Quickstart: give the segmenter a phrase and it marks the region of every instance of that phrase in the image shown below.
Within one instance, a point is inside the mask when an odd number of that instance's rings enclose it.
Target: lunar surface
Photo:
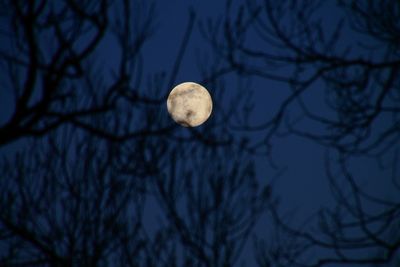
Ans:
[[[208,91],[202,86],[196,83],[192,82],[186,82],[180,84],[173,88],[168,97],[167,102],[167,108],[169,113],[175,122],[183,126],[188,127],[195,127],[200,125],[206,121],[209,117],[211,113],[212,109],[212,100],[210,95]]]

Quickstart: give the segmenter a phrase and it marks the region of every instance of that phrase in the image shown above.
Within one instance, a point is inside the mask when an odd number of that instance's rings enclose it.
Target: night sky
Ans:
[[[108,21],[91,20],[90,14],[101,13],[101,4],[94,1],[34,1],[33,7],[23,1],[0,1],[0,65],[0,156],[0,266],[379,266],[400,266],[400,176],[399,172],[400,50],[395,44],[400,40],[400,1],[323,1],[318,6],[315,1],[213,1],[209,0],[121,1],[105,6]],[[213,99],[213,112],[208,120],[199,127],[187,128],[177,124],[168,116],[165,98],[175,85],[189,81],[201,84],[208,89]],[[97,45],[79,62],[76,51],[85,48],[96,33],[95,23],[107,25]],[[54,61],[63,35],[66,44],[74,38],[74,29],[79,38]],[[27,103],[22,101],[33,68],[35,77]],[[79,10],[86,12],[85,24],[73,24]],[[19,10],[28,14],[31,7],[40,15],[19,19]],[[51,15],[53,11],[61,22],[59,28]],[[80,115],[90,107],[96,107],[86,114]],[[62,62],[68,65],[61,73]],[[38,29],[30,32],[30,24]],[[132,10],[125,11],[127,2]],[[65,5],[68,11],[59,12]]]

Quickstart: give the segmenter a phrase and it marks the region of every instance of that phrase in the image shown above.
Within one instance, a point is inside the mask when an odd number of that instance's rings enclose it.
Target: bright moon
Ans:
[[[188,127],[195,127],[200,125],[206,121],[209,117],[211,113],[212,109],[212,100],[210,95],[208,91],[202,86],[196,83],[192,82],[186,82],[180,84],[173,88],[168,97],[167,102],[167,108],[169,113],[175,122],[183,126]]]

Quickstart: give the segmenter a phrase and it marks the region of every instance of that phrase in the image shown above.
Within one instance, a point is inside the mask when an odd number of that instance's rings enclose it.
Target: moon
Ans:
[[[181,125],[185,127],[194,127],[198,126],[202,124],[208,119],[211,114],[212,110],[212,99],[208,91],[204,87],[199,84],[192,82],[184,82],[174,87],[171,91],[168,97],[167,102],[167,108],[169,113],[174,121]]]

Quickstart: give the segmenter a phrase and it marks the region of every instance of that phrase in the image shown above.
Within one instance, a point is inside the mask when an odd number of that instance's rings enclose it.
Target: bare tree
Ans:
[[[166,93],[175,83],[188,42],[195,25],[195,13],[190,11],[186,29],[181,40],[177,56],[171,71],[148,73],[144,71],[142,48],[153,33],[155,5],[138,1],[44,1],[2,1],[2,18],[7,22],[1,38],[9,45],[1,51],[1,65],[7,75],[2,81],[13,95],[13,109],[7,122],[1,126],[0,134],[1,146],[25,137],[26,145],[14,155],[5,157],[0,166],[0,266],[233,266],[238,264],[242,251],[265,204],[265,195],[260,189],[247,137],[234,133],[228,125],[251,105],[244,96],[246,92],[231,95],[233,101],[227,105],[215,101],[215,114],[207,127],[196,129],[181,129],[167,117],[165,110]],[[99,47],[112,37],[120,56],[116,64],[107,68],[98,64]],[[221,90],[212,90],[214,98],[220,99],[224,96],[222,72],[217,68],[205,71],[202,82],[211,88],[217,87]],[[157,224],[149,223],[155,214],[161,214]],[[154,210],[148,214],[149,205]]]
[[[0,5],[2,10],[1,16],[5,27],[2,31],[1,36],[3,47],[1,54],[1,63],[2,73],[7,74],[2,79],[3,88],[12,96],[12,110],[2,111],[10,115],[6,123],[1,126],[0,135],[2,145],[25,136],[40,136],[57,127],[62,123],[94,113],[101,113],[110,109],[112,105],[103,98],[96,99],[97,92],[86,93],[90,98],[89,105],[65,106],[68,102],[75,98],[79,97],[76,88],[81,86],[83,77],[87,72],[88,59],[97,47],[105,34],[108,23],[107,9],[109,5],[107,1],[93,2],[87,1],[84,6],[74,1],[64,1],[56,4],[48,1],[2,1]],[[86,34],[89,29],[91,34]]]
[[[52,134],[43,141],[38,141],[22,154],[18,154],[16,158],[2,164],[1,191],[1,216],[0,221],[1,243],[0,265],[6,266],[107,266],[110,262],[124,259],[126,261],[130,256],[137,257],[142,242],[140,236],[141,213],[143,209],[144,198],[137,180],[128,178],[113,170],[114,158],[107,142],[91,137],[87,134],[76,135],[72,130],[65,129],[61,134]]]
[[[142,76],[141,49],[154,32],[154,4],[125,1],[120,2],[110,1],[83,1],[68,0],[55,3],[44,0],[42,1],[1,1],[1,18],[4,22],[1,32],[2,49],[0,53],[0,65],[4,74],[1,81],[4,92],[9,95],[9,105],[2,107],[3,117],[9,116],[0,129],[0,145],[8,144],[23,137],[37,137],[42,136],[62,125],[69,124],[91,132],[96,135],[121,140],[140,133],[133,132],[123,136],[107,127],[102,128],[97,124],[92,126],[93,117],[104,116],[121,109],[117,100],[131,92],[133,88],[139,87]],[[115,56],[121,56],[118,65],[104,66],[99,59],[103,52],[100,46],[117,39]],[[136,103],[146,101],[142,88],[139,95],[132,95]]]
[[[235,266],[240,260],[241,253],[265,205],[265,200],[255,175],[254,162],[235,149],[229,147],[205,149],[197,145],[179,147],[173,151],[170,159],[177,164],[171,163],[165,172],[155,179],[154,183],[155,189],[155,194],[163,212],[166,223],[179,241],[177,251],[182,250],[186,253],[182,256],[183,266]],[[190,157],[190,161],[182,160]],[[231,155],[228,160],[227,155]]]
[[[1,169],[3,174],[0,180],[0,244],[1,248],[0,261],[1,266],[213,266],[233,266],[238,263],[243,249],[265,205],[266,195],[260,189],[255,173],[253,158],[243,151],[243,146],[232,143],[222,145],[206,142],[202,139],[190,138],[180,142],[173,141],[168,135],[143,135],[122,143],[97,137],[86,131],[64,126],[41,139],[35,139],[29,148],[2,162]],[[157,223],[149,223],[157,213],[160,217]],[[219,137],[218,128],[211,131]],[[150,213],[146,211],[150,205],[154,209]]]
[[[399,198],[391,199],[385,195],[379,195],[360,184],[360,173],[351,168],[351,161],[372,158],[382,165],[382,178],[391,193],[400,191],[398,169],[400,85],[399,74],[400,63],[399,36],[400,5],[398,1],[260,1],[255,0],[244,3],[240,1],[226,1],[226,14],[224,18],[203,25],[204,36],[209,40],[226,69],[239,75],[263,80],[280,82],[291,90],[274,115],[266,118],[264,123],[255,125],[243,120],[245,126],[239,129],[265,131],[261,142],[269,148],[273,145],[273,137],[293,134],[318,143],[327,148],[326,171],[337,206],[321,210],[319,214],[308,221],[305,227],[290,223],[284,219],[275,202],[271,202],[270,209],[278,230],[282,230],[275,241],[268,240],[260,241],[258,257],[261,266],[302,266],[353,265],[394,264],[399,252],[400,240],[392,231],[398,232],[399,208]],[[312,108],[316,101],[323,103],[319,108]]]

